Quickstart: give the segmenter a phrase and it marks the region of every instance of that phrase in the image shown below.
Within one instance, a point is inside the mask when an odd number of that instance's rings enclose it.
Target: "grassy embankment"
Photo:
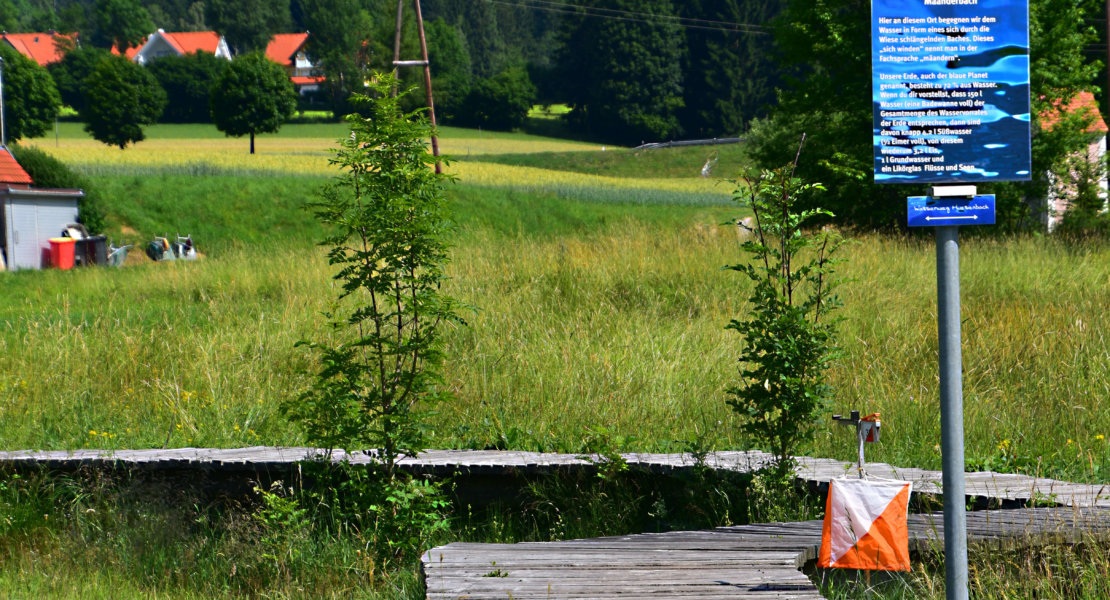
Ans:
[[[709,151],[705,148],[633,153],[576,143],[446,129],[443,146],[461,159],[451,167],[461,180],[453,191],[459,223],[449,291],[474,307],[467,326],[449,335],[447,379],[459,400],[437,408],[437,445],[578,451],[602,427],[622,450],[678,450],[697,438],[721,448],[748,447],[721,395],[733,371],[738,341],[722,327],[744,310],[745,284],[719,266],[741,259],[734,230],[719,224],[739,211],[727,203],[728,188],[695,177]],[[92,176],[108,192],[114,237],[142,241],[155,234],[192,233],[208,259],[194,264],[140,264],[124,269],[6,275],[1,338],[5,360],[0,436],[7,448],[218,446],[300,443],[299,435],[277,414],[276,405],[304,385],[305,357],[292,347],[295,340],[326,334],[318,317],[331,295],[322,253],[311,245],[319,230],[298,206],[328,176],[327,149],[342,127],[306,124],[259,140],[259,156],[249,157],[243,140],[226,140],[203,128],[151,128],[151,140],[121,153],[64,130],[61,140],[38,143]],[[1110,463],[1105,437],[1110,418],[1098,405],[1110,387],[1107,302],[1109,247],[1072,248],[1041,238],[966,241],[963,254],[966,430],[970,460],[998,470],[1023,470],[1066,479],[1103,480]],[[869,459],[923,467],[939,467],[932,242],[867,236],[849,250],[842,340],[846,354],[833,373],[839,411],[855,408],[884,414],[885,440],[869,450]],[[214,582],[227,572],[184,559],[226,551],[221,546],[178,547],[165,574],[144,563],[106,572],[72,563],[72,539],[9,536],[5,565],[31,560],[28,549],[59,560],[52,576],[28,577],[28,565],[6,573],[39,589],[73,586],[73,577],[109,578],[90,585],[157,588],[167,597],[190,597],[189,586],[180,564],[190,564]],[[803,451],[850,459],[850,437],[828,425]],[[735,168],[733,148],[720,148],[719,174]],[[225,532],[216,537],[232,545],[239,539]]]

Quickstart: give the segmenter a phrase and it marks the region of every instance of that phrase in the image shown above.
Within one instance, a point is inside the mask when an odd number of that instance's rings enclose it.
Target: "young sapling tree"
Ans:
[[[434,172],[435,160],[426,147],[432,131],[423,110],[404,112],[401,97],[390,92],[398,84],[392,75],[377,74],[366,96],[352,97],[363,112],[346,117],[352,133],[342,141],[332,162],[342,173],[308,206],[331,231],[323,241],[339,294],[326,316],[333,330],[329,341],[301,342],[315,352],[319,365],[310,388],[283,407],[287,415],[300,423],[309,442],[328,449],[369,450],[375,458],[372,476],[352,475],[350,481],[362,486],[349,507],[338,511],[350,517],[345,527],[366,538],[366,546],[384,560],[406,560],[419,555],[430,536],[446,527],[439,487],[398,470],[398,461],[425,448],[425,409],[446,395],[440,387],[441,329],[445,323],[458,321],[453,300],[439,291],[448,254],[445,238],[449,228],[444,187],[450,177]]]
[[[347,116],[352,133],[342,140],[332,163],[343,171],[308,207],[333,231],[323,239],[339,290],[337,301],[327,316],[334,330],[334,341],[305,343],[318,354],[320,368],[311,387],[285,409],[302,424],[310,441],[327,448],[375,448],[389,480],[395,476],[397,459],[420,451],[425,432],[420,409],[445,396],[437,385],[442,360],[440,331],[443,324],[457,320],[454,301],[439,290],[448,256],[445,237],[449,227],[444,186],[450,178],[433,170],[435,161],[426,144],[432,132],[423,110],[404,112],[400,97],[389,93],[395,84],[392,75],[378,74],[368,96],[356,96],[354,100],[366,113]]]
[[[832,312],[841,304],[834,292],[838,282],[833,273],[842,239],[832,228],[807,230],[805,226],[820,216],[832,216],[828,210],[816,209],[797,211],[800,196],[824,189],[818,184],[807,184],[794,177],[794,164],[782,168],[751,173],[739,180],[731,180],[737,187],[734,198],[754,212],[754,224],[743,247],[751,260],[726,267],[744,274],[753,285],[749,300],[750,312],[746,318],[732,320],[727,327],[741,334],[745,344],[741,357],[737,382],[727,390],[729,404],[743,419],[743,430],[767,445],[776,458],[776,470],[783,476],[792,471],[794,449],[810,431],[832,394],[825,375],[836,352]]]

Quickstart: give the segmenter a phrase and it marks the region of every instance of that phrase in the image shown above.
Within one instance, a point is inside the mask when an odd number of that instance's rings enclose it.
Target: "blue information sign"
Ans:
[[[872,0],[872,44],[874,176],[877,183],[967,183],[1027,180],[1031,179],[1028,14],[1028,0]]]
[[[909,227],[942,226],[995,225],[995,195],[978,195],[973,198],[936,198],[924,196],[908,197],[908,223]]]

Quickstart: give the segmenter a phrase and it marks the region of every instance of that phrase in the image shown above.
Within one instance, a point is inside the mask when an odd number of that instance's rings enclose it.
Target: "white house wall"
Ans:
[[[215,54],[216,57],[231,61],[232,57],[229,47],[224,37],[220,36],[218,41],[217,48]]]
[[[134,61],[139,64],[144,66],[152,61],[167,55],[179,55],[179,52],[158,32],[151,36],[135,56]]]
[[[1072,186],[1061,187],[1057,176],[1050,172],[1048,176],[1050,182],[1046,209],[1042,216],[1042,221],[1048,232],[1052,233],[1063,220],[1064,214],[1070,208],[1076,192]],[[1099,163],[1104,163],[1107,150],[1107,137],[1103,134],[1099,134],[1096,140],[1087,145],[1086,152],[1086,160]],[[1108,201],[1108,183],[1106,169],[1103,168],[1099,183],[1100,189],[1099,195],[1104,200],[1104,211]],[[1077,155],[1082,155],[1080,150]]]
[[[315,68],[312,62],[307,57],[303,51],[296,52],[294,59],[294,69],[293,76],[303,77],[308,76],[313,76]]]

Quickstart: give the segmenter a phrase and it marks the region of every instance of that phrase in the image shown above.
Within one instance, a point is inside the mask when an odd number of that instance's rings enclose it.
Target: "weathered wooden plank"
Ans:
[[[324,456],[324,452],[314,448],[257,446],[237,449],[166,449],[106,451],[102,450],[0,452],[0,463],[35,462],[74,467],[86,464],[121,464],[161,468],[182,468],[194,463],[199,467],[226,465],[230,467],[249,467],[253,464],[280,465]],[[590,462],[580,455],[519,452],[447,450],[426,452],[417,457],[401,460],[400,465],[422,472],[433,473],[465,472],[494,474],[517,472],[534,472],[558,468],[591,468]],[[1110,505],[1110,488],[1034,478],[1021,475],[986,472],[965,474],[968,496],[1014,501],[1038,498],[1053,500],[1062,505],[1085,506]],[[834,478],[856,473],[854,463],[844,461],[798,457],[798,476],[811,484],[821,486]],[[870,475],[913,481],[919,493],[937,493],[942,476],[939,472],[871,463],[865,469]],[[727,451],[707,454],[704,463],[710,468],[749,472],[767,464],[772,458],[769,454],[755,451]],[[622,456],[629,464],[659,472],[693,467],[695,461],[689,454],[630,453]],[[334,451],[331,460],[347,460],[355,464],[366,464],[374,460],[374,453]]]
[[[429,551],[424,557],[429,599],[466,597],[471,599],[514,598],[732,598],[819,598],[811,583],[797,571],[804,553],[796,550],[801,544],[811,549],[820,541],[820,521],[796,523],[758,524],[703,531],[617,536],[600,539],[518,544],[453,544]],[[1029,536],[1110,529],[1110,509],[1038,508],[968,513],[968,537],[980,543],[1025,539]],[[910,528],[916,545],[930,551],[942,550],[943,514],[911,515]]]

